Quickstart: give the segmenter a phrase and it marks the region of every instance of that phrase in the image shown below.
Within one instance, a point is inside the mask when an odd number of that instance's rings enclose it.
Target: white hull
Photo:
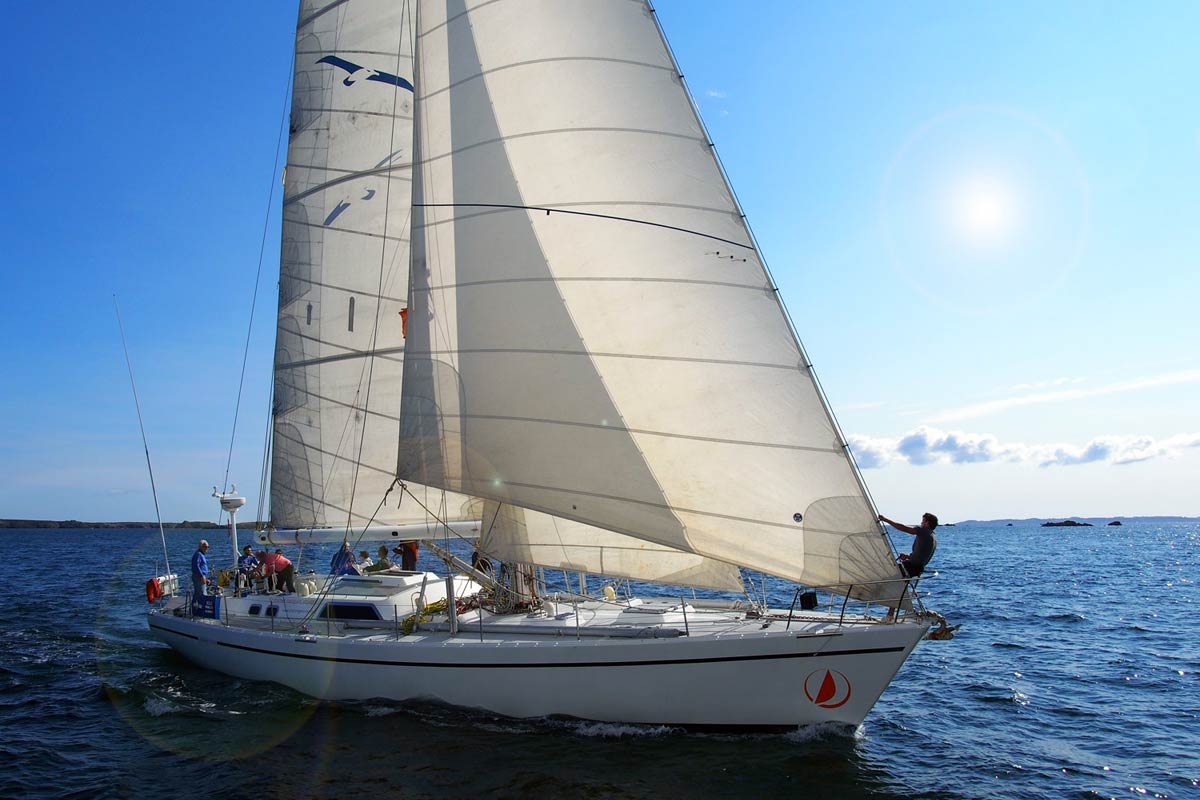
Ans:
[[[764,630],[759,619],[705,626],[703,613],[692,609],[692,635],[658,639],[587,634],[576,638],[574,621],[516,619],[508,633],[492,617],[482,637],[465,617],[458,633],[420,631],[404,636],[388,631],[337,630],[325,636],[325,621],[312,623],[313,634],[278,633],[152,611],[149,626],[161,640],[198,665],[245,679],[274,681],[316,698],[335,700],[432,700],[518,718],[556,715],[601,721],[728,728],[788,728],[821,722],[860,723],[928,628],[921,622],[847,624],[838,629],[836,614],[825,624],[811,621],[790,627],[777,620]],[[545,627],[546,633],[529,633],[531,627]]]

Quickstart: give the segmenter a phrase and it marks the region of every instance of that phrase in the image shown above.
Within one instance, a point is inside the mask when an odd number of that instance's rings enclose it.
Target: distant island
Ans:
[[[1080,522],[1073,520],[1066,520],[1057,522],[1050,521],[1042,523],[1041,527],[1093,527],[1092,523]]]
[[[132,521],[112,522],[90,522],[74,520],[57,521],[45,520],[0,519],[0,529],[127,529],[158,528],[158,522],[136,522]],[[229,525],[205,521],[185,521],[179,522],[163,522],[161,526],[165,529],[225,529]],[[256,522],[239,522],[237,528],[252,530],[256,528]]]
[[[1123,525],[1142,523],[1200,523],[1200,517],[1176,515],[1139,515],[1137,516],[1094,516],[1009,518],[977,519],[957,519],[958,526],[985,525],[989,526],[1026,525],[1041,525],[1046,522],[1057,522],[1069,519],[1081,523],[1088,523],[1094,526],[1106,526],[1118,521]]]
[[[1106,525],[1111,526],[1122,526],[1122,522],[1118,520],[1117,520],[1110,522]]]

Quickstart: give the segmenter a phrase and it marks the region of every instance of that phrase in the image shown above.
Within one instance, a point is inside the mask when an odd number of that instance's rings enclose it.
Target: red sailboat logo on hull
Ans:
[[[803,686],[806,697],[813,703],[826,709],[834,709],[844,705],[851,697],[851,686],[847,676],[837,671],[825,669],[812,672],[806,677]]]

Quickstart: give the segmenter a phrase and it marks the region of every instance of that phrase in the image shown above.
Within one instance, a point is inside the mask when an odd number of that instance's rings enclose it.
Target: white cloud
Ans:
[[[843,410],[869,410],[884,407],[884,401],[867,401],[847,404],[840,407]]]
[[[1013,408],[1030,405],[1081,399],[1157,387],[1200,382],[1200,370],[1192,369],[1124,381],[1088,389],[1066,389],[1055,391],[1022,395],[985,402],[939,412],[929,419],[934,422],[955,422],[979,417]]]
[[[1037,389],[1041,389],[1085,382],[1087,378],[1079,377],[1062,377],[1056,379],[1041,381],[1033,383],[1026,383],[1020,384],[1010,387],[1010,391],[1028,391]]]
[[[728,96],[724,91],[712,89],[706,91],[705,95],[712,98],[723,99]]]
[[[1130,464],[1173,455],[1186,449],[1200,447],[1200,433],[1178,435],[1159,440],[1146,436],[1124,436],[1108,435],[1096,437],[1084,445],[1004,443],[993,435],[941,430],[922,426],[898,438],[875,438],[856,435],[847,436],[858,465],[865,469],[884,467],[892,463],[923,465],[939,463],[978,463],[998,461],[1036,465],[1041,467],[1064,466],[1101,462],[1117,465]]]

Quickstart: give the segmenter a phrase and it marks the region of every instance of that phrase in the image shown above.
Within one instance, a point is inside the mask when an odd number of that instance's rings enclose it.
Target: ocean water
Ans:
[[[942,527],[929,603],[961,627],[953,642],[923,642],[861,727],[822,727],[775,735],[709,735],[664,728],[546,720],[516,721],[432,704],[319,703],[277,685],[239,681],[193,667],[148,635],[143,585],[162,556],[157,530],[0,530],[0,798],[116,798],[149,796],[152,791],[197,792],[221,798],[513,797],[620,798],[705,797],[906,798],[1145,797],[1200,798],[1200,524],[1129,524],[1121,528],[1044,529],[1030,523],[1004,527],[981,524]],[[184,573],[199,533],[173,530],[166,534],[175,571]],[[328,547],[306,550],[300,566],[324,566],[331,551]],[[225,534],[208,530],[214,556],[225,558]],[[790,589],[774,585],[776,603],[790,603]]]

